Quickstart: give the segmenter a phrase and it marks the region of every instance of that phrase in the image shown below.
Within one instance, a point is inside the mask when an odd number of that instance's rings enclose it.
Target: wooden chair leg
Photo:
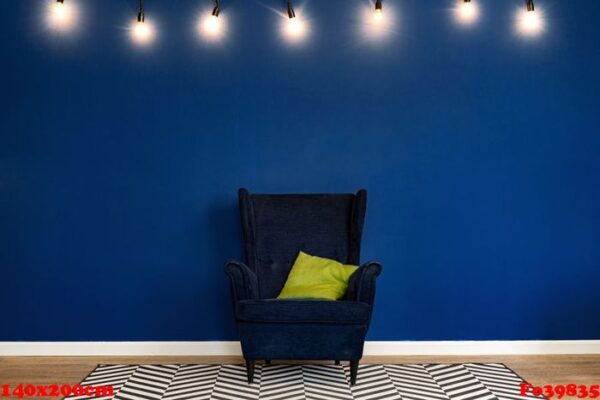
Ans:
[[[253,383],[254,371],[255,361],[253,360],[246,360],[247,379],[249,384],[251,384]]]
[[[340,365],[340,360],[335,360],[335,365],[337,365],[335,366]]]
[[[359,361],[360,360],[351,360],[350,363],[350,371],[351,383],[350,381],[351,386],[355,385],[356,384]]]

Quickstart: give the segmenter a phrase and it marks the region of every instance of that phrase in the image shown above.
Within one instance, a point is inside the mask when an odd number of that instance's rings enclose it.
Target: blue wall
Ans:
[[[358,1],[304,2],[314,30],[304,47],[287,46],[277,34],[278,17],[263,5],[279,7],[281,2],[230,0],[223,4],[231,25],[227,42],[218,46],[202,44],[194,34],[194,21],[201,2],[148,0],[146,14],[159,24],[158,41],[147,50],[134,49],[123,27],[135,11],[135,1],[80,1],[86,14],[78,34],[61,37],[39,29],[41,1],[12,1],[2,5],[1,24],[0,198],[1,340],[235,340],[224,260],[242,256],[235,191],[242,185],[258,192],[344,192],[366,187],[370,193],[363,257],[384,263],[370,340],[544,339],[600,339],[600,245],[600,79],[600,3],[596,0],[567,1],[537,0],[537,6],[546,10],[548,30],[536,40],[524,40],[513,33],[513,14],[522,2],[482,1],[482,20],[470,30],[456,26],[449,10],[452,2],[395,1],[400,21],[390,41],[377,45],[359,39]]]

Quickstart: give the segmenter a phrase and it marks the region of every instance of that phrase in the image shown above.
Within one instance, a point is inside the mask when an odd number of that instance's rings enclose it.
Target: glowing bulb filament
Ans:
[[[528,6],[527,10],[521,10],[517,15],[517,31],[522,35],[531,37],[536,35],[540,33],[544,30],[544,22],[542,12],[533,10],[533,2],[530,7],[528,2]]]
[[[134,42],[140,45],[148,45],[153,41],[155,33],[152,25],[144,19],[145,20],[139,21],[135,21],[131,28],[131,32],[132,38]]]
[[[222,17],[218,16],[214,14],[208,14],[201,17],[198,26],[198,32],[205,40],[215,42],[220,40],[224,38],[225,32],[225,25]]]
[[[470,25],[474,23],[478,19],[479,13],[478,5],[470,0],[459,0],[457,5],[455,9],[455,17],[457,22],[463,25]]]
[[[48,4],[48,8],[46,14],[46,20],[49,28],[61,32],[66,32],[72,30],[76,24],[77,10],[73,2],[69,2],[65,3],[64,0],[58,0]]]

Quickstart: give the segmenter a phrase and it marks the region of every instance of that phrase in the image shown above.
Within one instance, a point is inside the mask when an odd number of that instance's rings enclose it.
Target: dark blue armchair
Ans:
[[[352,275],[346,295],[339,301],[300,299],[276,300],[299,251],[336,260],[346,264],[359,265],[362,232],[366,206],[366,190],[361,190],[354,194],[279,195],[251,194],[245,189],[239,189],[239,202],[245,246],[246,264],[233,261],[226,263],[225,270],[230,279],[236,321],[246,364],[249,384],[253,381],[255,360],[264,360],[268,363],[272,360],[335,360],[338,365],[340,360],[350,361],[351,384],[355,384],[359,361],[362,357],[365,338],[370,322],[375,292],[376,279],[382,270],[378,262],[367,262]]]

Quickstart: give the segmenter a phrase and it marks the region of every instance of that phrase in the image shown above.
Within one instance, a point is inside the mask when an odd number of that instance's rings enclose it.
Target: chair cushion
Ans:
[[[286,282],[277,299],[307,298],[335,300],[340,299],[346,291],[350,277],[358,268],[358,266],[350,265],[345,265],[335,260],[310,255],[300,251],[296,260],[289,274]]]
[[[254,322],[306,323],[310,322],[321,323],[342,323],[357,324],[368,323],[372,307],[366,303],[351,301],[336,301],[309,299],[264,299],[262,300],[244,300],[236,303],[236,317],[239,321]]]

